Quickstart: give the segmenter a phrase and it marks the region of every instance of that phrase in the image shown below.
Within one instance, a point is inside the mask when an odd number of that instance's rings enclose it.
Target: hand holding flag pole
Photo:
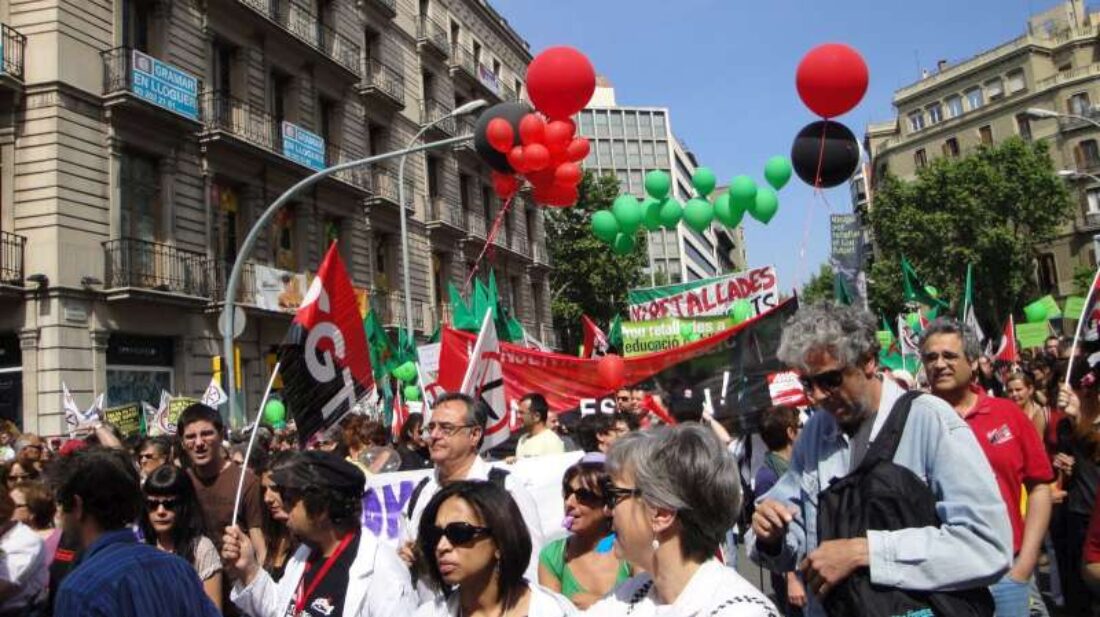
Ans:
[[[252,429],[248,444],[245,452],[236,492],[232,517],[230,525],[233,526],[237,525],[239,510],[243,493],[243,486],[251,453],[253,449],[261,418],[265,407],[270,396],[273,385],[280,368],[280,363],[276,362],[254,420],[252,424]]]
[[[1093,307],[1093,302],[1098,283],[1100,283],[1100,267],[1098,267],[1091,284],[1085,300],[1082,314],[1078,318],[1075,334],[1069,354],[1069,363],[1067,367],[1064,384],[1068,389],[1070,386],[1071,370],[1083,327],[1089,320]]]

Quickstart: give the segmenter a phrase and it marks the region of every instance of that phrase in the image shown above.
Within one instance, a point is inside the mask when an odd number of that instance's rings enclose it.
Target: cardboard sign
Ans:
[[[799,374],[794,371],[779,372],[769,373],[767,378],[769,390],[773,405],[800,406],[807,406],[811,404],[807,397],[799,379]]]
[[[629,290],[628,295],[630,321],[642,321],[662,319],[667,317],[692,318],[726,315],[737,300],[746,299],[754,309],[753,317],[779,304],[777,279],[773,266],[768,266],[740,273],[674,285]]]
[[[1022,323],[1016,325],[1016,336],[1022,349],[1038,348],[1042,347],[1046,339],[1050,334],[1050,329],[1048,320],[1036,323]]]
[[[733,319],[727,316],[687,319],[667,318],[656,320],[622,322],[623,348],[623,356],[633,356],[656,352],[678,347],[701,338],[705,338],[734,326]]]
[[[131,436],[141,434],[141,425],[142,409],[140,403],[135,402],[124,405],[108,408],[104,410],[104,420],[109,423],[118,428],[121,433],[125,436]]]

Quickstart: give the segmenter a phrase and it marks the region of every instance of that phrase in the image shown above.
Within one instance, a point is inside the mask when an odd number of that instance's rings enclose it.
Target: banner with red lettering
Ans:
[[[697,398],[709,389],[717,417],[733,415],[755,418],[755,413],[772,404],[768,376],[785,369],[776,356],[783,325],[797,309],[797,300],[790,299],[764,314],[695,342],[661,352],[624,358],[627,384],[654,384],[673,398],[690,390]],[[583,414],[611,410],[613,391],[602,383],[597,370],[599,360],[546,352],[501,342],[500,351],[506,398],[509,405],[527,393],[538,392],[546,397],[552,411],[560,414],[577,410]],[[459,391],[476,337],[470,333],[445,328],[442,333],[439,382],[446,391]]]
[[[758,315],[779,304],[778,285],[774,267],[767,266],[719,277],[660,287],[633,289],[628,292],[629,315],[631,321],[658,320],[666,317],[689,318],[726,315],[737,300],[746,299],[753,308],[753,315]]]

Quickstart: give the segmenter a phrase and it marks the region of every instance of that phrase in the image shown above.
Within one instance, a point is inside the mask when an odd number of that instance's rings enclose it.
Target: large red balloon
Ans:
[[[796,84],[799,95],[806,106],[819,116],[833,118],[846,113],[858,104],[867,90],[869,77],[867,65],[858,51],[844,44],[830,43],[813,48],[801,61],[797,69]]]
[[[500,173],[495,171],[491,172],[492,181],[495,193],[502,199],[508,200],[518,191],[520,184],[519,180],[513,175]]]
[[[528,170],[527,164],[525,157],[524,147],[517,145],[510,150],[507,155],[507,161],[517,173],[526,173]]]
[[[578,112],[588,104],[595,90],[596,80],[595,70],[586,56],[574,48],[564,46],[548,48],[532,60],[527,69],[527,89],[530,100],[537,109],[553,120],[564,119]]]
[[[488,124],[486,128],[486,137],[489,144],[496,151],[506,154],[514,146],[514,130],[511,124],[505,118],[493,118]]]
[[[565,151],[573,137],[575,128],[571,122],[558,120],[547,123],[544,133],[545,145],[553,152],[557,150]]]
[[[581,181],[583,174],[581,168],[577,163],[570,162],[566,162],[557,166],[555,170],[555,182],[568,186],[575,186]]]
[[[526,170],[531,171],[538,171],[547,168],[550,162],[550,154],[547,148],[540,143],[533,143],[523,147],[523,157]]]
[[[607,354],[598,362],[597,369],[597,373],[601,380],[603,386],[609,389],[616,389],[625,385],[625,376],[626,368],[623,358],[615,354]]]
[[[519,128],[519,133],[521,141],[524,145],[544,143],[546,124],[544,120],[537,114],[528,114],[520,121]]]
[[[587,138],[581,137],[575,137],[566,148],[566,159],[573,162],[581,162],[590,154],[590,144]]]

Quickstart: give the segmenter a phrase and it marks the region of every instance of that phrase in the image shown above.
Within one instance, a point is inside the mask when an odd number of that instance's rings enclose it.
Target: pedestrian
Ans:
[[[1034,382],[1030,376],[1022,372],[1014,372],[1007,377],[1005,385],[1006,398],[1015,403],[1025,414],[1032,423],[1045,442],[1048,428],[1053,428],[1050,423],[1051,416],[1049,408],[1040,401],[1040,395],[1034,386]]]
[[[457,481],[449,484],[435,493],[424,509],[418,532],[418,548],[430,586],[438,593],[433,600],[422,605],[416,612],[416,617],[461,617],[465,615],[488,615],[506,617],[560,617],[574,615],[577,611],[565,598],[525,578],[523,574],[532,559],[533,545],[519,508],[507,491],[489,481]]]
[[[585,610],[630,576],[629,565],[615,556],[612,549],[611,516],[605,507],[606,499],[604,488],[609,480],[603,453],[586,454],[579,462],[566,469],[562,481],[562,491],[566,515],[563,525],[570,535],[547,544],[539,553],[539,583],[548,589],[560,593],[580,609]]]
[[[578,421],[576,431],[578,441],[582,450],[588,453],[606,453],[617,439],[630,431],[625,416],[618,414],[596,413],[585,415]]]
[[[21,482],[38,481],[40,477],[38,469],[28,462],[16,459],[8,465],[5,476],[8,490],[10,490]]]
[[[705,615],[711,617],[779,617],[775,608],[765,595],[737,573],[714,558],[737,517],[740,493],[736,462],[709,428],[692,423],[632,433],[617,441],[608,456],[607,465],[610,478],[604,489],[607,508],[612,512],[617,552],[640,573],[626,581],[585,613],[594,617],[630,615],[638,617]]]
[[[130,457],[120,450],[101,447],[89,447],[74,454],[59,467],[57,497],[65,532],[78,538],[82,550],[79,562],[60,584],[53,613],[59,617],[141,617],[152,615],[159,617],[220,617],[219,613],[205,593],[194,568],[181,558],[138,541],[131,527],[143,511],[139,477]]]
[[[170,437],[164,436],[154,436],[142,439],[136,451],[140,474],[143,481],[156,469],[163,465],[170,464],[175,464],[174,448]]]
[[[903,398],[903,391],[893,380],[884,380],[878,372],[878,344],[875,319],[868,313],[855,308],[822,303],[801,308],[784,328],[778,351],[779,360],[800,372],[804,390],[818,410],[806,423],[792,453],[790,468],[767,494],[758,498],[747,543],[751,559],[777,572],[800,568],[809,591],[806,614],[826,615],[820,600],[841,601],[861,589],[875,589],[869,600],[889,600],[913,592],[971,589],[976,602],[991,610],[991,598],[984,588],[1000,579],[1011,565],[1011,528],[991,469],[967,424],[941,398],[915,393],[906,394],[907,407],[894,405]],[[819,538],[819,516],[829,516],[828,523],[842,523],[844,515],[858,512],[819,511],[819,500],[837,495],[833,487],[850,474],[859,481],[882,469],[907,480],[904,489],[916,489],[913,496],[938,518],[931,524],[902,527],[877,521],[857,536]],[[870,470],[859,469],[875,440],[881,442]],[[884,507],[892,506],[896,491],[882,496]],[[840,584],[844,593],[827,598]],[[863,495],[860,503],[869,503],[872,495]],[[916,512],[901,506],[901,513]]]
[[[1044,346],[1043,350],[1046,357],[1051,363],[1055,362],[1063,357],[1064,351],[1062,341],[1060,337],[1055,335],[1050,335],[1044,342]]]
[[[564,453],[564,444],[560,437],[547,426],[548,417],[550,413],[549,406],[544,396],[537,393],[528,393],[519,398],[518,407],[523,423],[524,433],[519,439],[516,451],[516,458],[524,458]]]
[[[61,531],[54,525],[54,519],[56,512],[56,503],[52,493],[42,482],[33,481],[17,483],[10,493],[14,506],[13,519],[18,521],[28,526],[43,540],[45,547],[46,563],[51,564],[60,539]]]
[[[284,506],[278,487],[273,479],[274,471],[280,467],[293,465],[300,454],[295,451],[283,451],[274,453],[260,477],[263,499],[265,507],[262,527],[266,545],[268,549],[263,567],[275,580],[281,579],[291,556],[297,548],[297,541],[291,533],[287,524],[289,514]]]
[[[289,515],[287,523],[291,531],[302,543],[287,564],[283,576],[277,581],[263,569],[248,535],[235,526],[225,528],[222,555],[227,572],[234,582],[230,598],[243,613],[251,617],[282,617],[289,614],[298,617],[405,617],[415,610],[415,594],[408,571],[390,548],[379,543],[373,535],[360,527],[365,475],[341,456],[324,451],[311,451],[299,455],[291,464],[277,467],[271,475]]]
[[[180,556],[194,568],[208,597],[217,608],[221,611],[223,591],[222,565],[216,548],[203,525],[203,519],[191,480],[185,471],[172,465],[163,465],[152,472],[143,484],[147,514],[141,518],[140,527],[145,542],[167,552]]]
[[[1007,384],[1002,382],[994,366],[993,361],[988,355],[981,355],[978,360],[978,369],[976,373],[976,381],[989,396],[1000,397],[1005,396]]]
[[[416,412],[409,414],[401,428],[396,449],[401,460],[401,471],[429,468],[432,466],[429,456],[427,443],[423,436],[423,414]]]
[[[30,472],[32,468],[35,474],[41,471],[43,462],[43,453],[45,446],[44,442],[38,435],[31,433],[25,433],[17,439],[15,444],[16,460],[23,468]]]
[[[1012,528],[1013,564],[1008,573],[991,587],[998,617],[1027,617],[1029,610],[1029,588],[1049,524],[1052,505],[1050,484],[1055,478],[1039,432],[1018,405],[1007,399],[988,396],[982,388],[974,386],[974,372],[980,353],[979,342],[971,330],[954,320],[939,317],[922,332],[920,343],[921,359],[933,394],[947,402],[972,430],[993,471]],[[1026,519],[1021,513],[1022,488],[1026,490]]]
[[[759,495],[766,494],[789,469],[791,456],[801,425],[797,409],[785,406],[774,406],[761,412],[759,433],[768,451],[765,455],[764,462],[757,471],[753,484],[754,492]],[[780,611],[788,617],[800,616],[803,608],[806,604],[806,592],[797,571],[771,572],[771,582]]]
[[[576,424],[575,423],[567,425],[561,421],[561,414],[551,411],[547,417],[547,426],[552,431],[562,440],[564,449],[567,452],[579,451],[581,449],[574,439],[571,433]]]
[[[15,518],[15,503],[8,491],[0,491],[0,616],[11,617],[30,614],[45,602],[48,579],[48,562],[44,542],[32,529]]]

